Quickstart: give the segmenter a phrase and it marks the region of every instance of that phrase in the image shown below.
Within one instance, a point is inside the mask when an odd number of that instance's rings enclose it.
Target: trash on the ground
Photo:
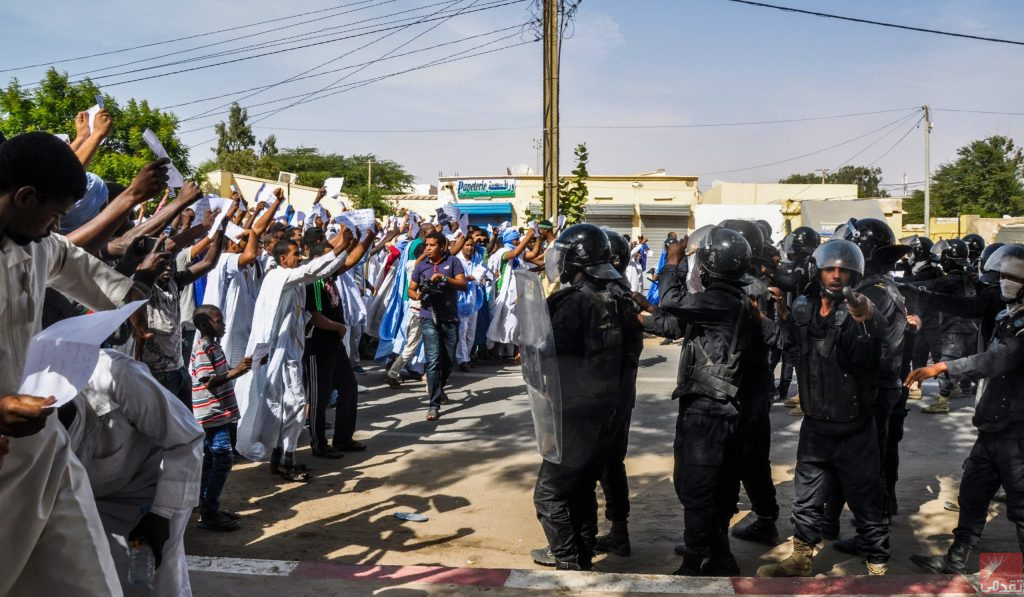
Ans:
[[[400,520],[416,522],[425,522],[430,519],[425,515],[411,512],[397,512],[393,515]]]

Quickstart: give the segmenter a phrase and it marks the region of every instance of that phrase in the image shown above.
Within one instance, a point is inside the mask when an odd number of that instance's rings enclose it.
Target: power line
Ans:
[[[373,62],[344,75],[340,78],[329,84],[286,106],[279,108],[272,112],[260,118],[253,121],[254,124],[271,117],[298,104],[303,103],[307,100],[327,90],[355,74],[384,59],[412,43],[424,35],[436,29],[449,20],[464,13],[477,4],[481,0],[472,0],[469,4],[463,7],[460,11],[441,20],[409,39],[388,51],[384,55],[379,57]],[[454,0],[450,6],[462,1],[463,0]],[[429,16],[433,16],[440,12],[440,10]]]
[[[452,55],[459,56],[445,60],[439,60],[416,67],[366,80],[361,82],[357,82],[353,83],[345,89],[341,89],[317,98],[314,98],[305,102],[314,101],[345,92],[406,73],[460,61],[474,57],[494,53],[534,43],[540,40],[530,40],[464,56]],[[192,149],[198,146],[206,144],[216,140],[216,137],[201,142],[190,145],[187,149]],[[187,131],[177,134],[181,135],[205,129],[204,127]],[[259,116],[263,114],[257,114],[253,116]]]
[[[72,74],[70,77],[79,77],[160,59],[196,51],[202,49],[218,46],[234,41],[244,41],[235,39],[226,41],[219,41],[172,52]],[[365,6],[326,17],[317,18],[288,25],[250,33],[248,37],[254,37],[311,23],[320,23],[326,18],[333,18],[352,13],[379,7],[380,5],[392,3],[399,0],[380,0],[375,6]],[[170,63],[172,65],[237,53],[251,49],[261,48],[294,38],[294,36],[270,40],[266,40],[258,43],[229,50],[205,55]],[[382,19],[392,15],[384,15],[351,23],[295,34],[304,38],[322,32],[345,27],[350,25]]]
[[[455,40],[421,48],[400,54],[394,55],[386,59],[391,60],[451,45],[455,45],[473,39],[490,36],[497,33],[522,28],[526,23],[506,27],[487,32],[466,37]],[[214,100],[249,92],[267,90],[285,83],[265,85],[230,92],[218,95],[161,107],[160,110],[166,110]],[[310,75],[296,76],[286,82],[291,82],[323,76],[355,68],[370,62],[363,62]],[[246,98],[241,98],[233,101],[239,101]]]
[[[1024,116],[1024,113],[1020,112],[1009,112],[993,111],[981,110],[961,109],[939,108],[930,108],[934,111],[946,112],[963,113],[980,114],[995,115],[1018,116]]]
[[[127,80],[103,84],[104,87],[111,87],[178,74],[196,71],[223,65],[236,63],[253,59],[336,42],[407,27],[405,25],[380,28],[376,30],[328,40],[324,40],[290,48],[286,48],[214,63]],[[467,11],[467,14],[484,11],[524,2],[525,0],[510,0],[502,3]],[[161,68],[161,66],[153,66],[139,71]],[[102,79],[107,77],[96,77]],[[436,17],[440,19],[445,17]],[[108,75],[108,77],[117,75]]]
[[[184,41],[248,28],[269,23],[287,20],[313,14],[319,14],[371,2],[375,0],[360,0],[360,1],[329,8],[321,9],[247,24],[228,28],[215,30],[183,37],[124,48],[88,55],[51,61],[47,62],[3,69],[0,72],[8,72],[83,60],[91,58],[99,57]]]
[[[885,152],[872,162],[868,164],[868,167],[872,167],[887,156],[890,153],[917,128],[920,123],[924,118],[923,114],[918,120],[914,122],[908,130],[889,148]]]
[[[1024,41],[1011,40],[931,29],[852,17],[812,11],[748,0],[727,0],[731,2],[760,7],[820,17],[898,29],[961,38],[1014,45],[1024,46]]]
[[[757,169],[789,162],[815,155],[846,145],[873,134],[891,127],[897,126],[913,117],[920,110],[919,108],[914,111],[880,127],[833,145],[803,154],[772,162],[748,167],[702,173],[705,176],[709,176]]]
[[[295,75],[277,83],[274,86],[287,83],[297,78],[310,73],[324,66],[328,65],[391,36],[422,21],[424,17],[416,17],[422,20],[407,24],[407,25],[401,29],[387,33],[375,39],[352,50],[343,53],[327,61],[318,64]],[[254,91],[249,94],[225,104],[208,109],[194,116],[184,119],[185,120],[191,120],[208,114],[222,108],[249,98],[259,93],[259,91]],[[445,7],[428,16],[433,16],[454,5],[458,0],[448,0]]]

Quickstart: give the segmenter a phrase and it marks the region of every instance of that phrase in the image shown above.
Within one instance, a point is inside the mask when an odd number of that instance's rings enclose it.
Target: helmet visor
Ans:
[[[685,252],[686,256],[690,256],[696,253],[698,249],[704,246],[710,233],[715,227],[714,225],[705,225],[695,230],[689,235]]]
[[[1014,244],[1009,244],[1002,247],[993,253],[983,265],[984,271],[1005,275],[1024,280],[1024,245]]]
[[[616,280],[621,279],[621,276],[617,270],[609,263],[601,263],[584,267],[584,271],[595,278],[605,280]]]
[[[555,241],[545,252],[545,273],[549,282],[554,283],[559,282],[561,275],[564,271],[565,260],[567,252],[567,247]]]

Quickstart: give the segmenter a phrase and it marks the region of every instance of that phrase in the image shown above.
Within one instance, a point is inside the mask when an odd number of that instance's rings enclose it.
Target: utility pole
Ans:
[[[543,66],[544,88],[544,142],[543,146],[544,194],[543,210],[545,219],[553,222],[557,219],[559,162],[559,43],[560,39],[559,22],[559,0],[543,0],[543,32],[544,54]]]
[[[536,169],[534,170],[535,174],[543,172],[543,156],[542,158],[543,143],[541,139],[535,138],[533,140],[533,147],[535,151],[535,163]]]
[[[903,176],[903,196],[905,199],[908,195],[908,178],[906,173],[904,173]]]
[[[923,209],[924,221],[924,228],[925,236],[930,237],[930,133],[932,126],[930,119],[930,113],[929,106],[927,105],[922,107],[924,114],[924,147],[925,167],[924,190],[924,205]]]
[[[372,158],[367,161],[368,167],[368,176],[367,187],[368,197],[371,190],[372,174],[372,166],[373,162]]]
[[[821,174],[821,184],[825,184],[826,182],[826,176],[829,171],[829,169],[819,169],[819,170]]]

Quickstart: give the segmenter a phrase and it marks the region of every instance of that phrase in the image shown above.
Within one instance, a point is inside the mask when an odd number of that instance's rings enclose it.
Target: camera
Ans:
[[[444,294],[444,289],[442,283],[439,281],[424,281],[419,286],[419,290],[422,295],[427,296],[434,296]]]

